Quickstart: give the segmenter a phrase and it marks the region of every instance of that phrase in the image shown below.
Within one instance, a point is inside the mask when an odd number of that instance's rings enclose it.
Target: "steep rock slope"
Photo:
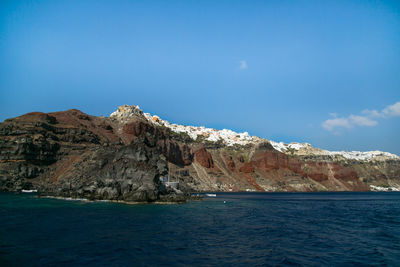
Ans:
[[[166,159],[156,145],[153,135],[146,131],[139,139],[126,141],[126,135],[114,133],[114,129],[118,129],[119,125],[108,118],[89,116],[77,110],[45,114],[37,112],[28,114],[12,119],[7,120],[0,125],[0,189],[4,191],[14,191],[35,189],[46,195],[81,198],[132,201],[182,201],[186,198],[183,193],[165,186],[160,181],[160,177],[168,172]],[[168,154],[170,150],[166,149],[164,153]],[[139,117],[137,125],[141,125]]]
[[[71,110],[46,114],[37,112],[10,119],[0,124],[0,189],[4,191],[17,191],[23,189],[37,189],[43,193],[51,195],[132,201],[181,201],[186,198],[182,192],[197,191],[347,191],[396,190],[400,189],[400,160],[398,156],[380,151],[368,152],[332,152],[315,148],[308,144],[293,143],[289,144],[278,143],[243,133],[236,133],[230,130],[219,130],[200,127],[171,124],[158,117],[142,112],[138,106],[123,105],[108,118],[91,116],[76,110]],[[168,173],[173,181],[179,181],[180,192],[164,185],[159,178]]]

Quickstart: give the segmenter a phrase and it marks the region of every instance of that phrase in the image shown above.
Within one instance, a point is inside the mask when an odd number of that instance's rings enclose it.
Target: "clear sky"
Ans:
[[[77,108],[89,114],[107,116],[122,104],[138,105],[145,111],[175,123],[241,131],[276,141],[293,142],[309,142],[314,146],[332,150],[381,150],[400,154],[400,1],[288,1],[284,0],[270,1],[150,1],[56,1],[10,1],[0,0],[0,120],[35,111],[49,112]]]

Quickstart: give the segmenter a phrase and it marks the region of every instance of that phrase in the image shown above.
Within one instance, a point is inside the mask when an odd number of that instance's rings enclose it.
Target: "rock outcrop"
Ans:
[[[196,161],[202,166],[208,169],[214,167],[214,163],[211,154],[205,149],[207,148],[202,147],[194,152],[195,158]]]
[[[139,202],[166,201],[179,202],[183,201],[188,197],[184,193],[164,185],[160,180],[161,176],[168,173],[167,160],[163,153],[175,156],[169,150],[163,151],[157,146],[158,138],[154,138],[152,127],[139,119],[136,123],[134,129],[140,129],[133,132],[125,132],[126,125],[122,125],[107,118],[90,116],[77,110],[46,114],[40,113],[29,113],[20,117],[7,120],[0,125],[0,190],[5,191],[18,191],[24,189],[35,189],[46,195],[80,198]],[[184,162],[183,158],[178,157],[186,152],[183,147],[183,152],[175,157],[176,161]],[[163,131],[159,130],[158,136],[163,136]]]
[[[138,202],[148,202],[163,201],[180,202],[186,200],[190,191],[343,191],[400,190],[400,160],[398,156],[383,152],[332,152],[312,147],[308,144],[284,144],[227,130],[220,131],[203,127],[183,126],[169,123],[155,116],[142,112],[138,106],[125,106],[120,107],[109,118],[92,116],[77,110],[49,113],[32,112],[19,117],[7,120],[0,124],[0,191],[16,191],[34,189],[46,195],[80,198]],[[179,191],[165,184],[159,179],[167,173],[173,181],[179,182]]]

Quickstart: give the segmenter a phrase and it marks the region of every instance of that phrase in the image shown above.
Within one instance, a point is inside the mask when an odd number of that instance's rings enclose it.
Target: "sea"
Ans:
[[[207,197],[200,201],[191,201],[185,204],[128,204],[108,202],[94,202],[45,198],[40,198],[33,194],[0,193],[0,266],[7,266],[400,266],[400,192],[343,192],[337,193],[216,193],[216,197]]]

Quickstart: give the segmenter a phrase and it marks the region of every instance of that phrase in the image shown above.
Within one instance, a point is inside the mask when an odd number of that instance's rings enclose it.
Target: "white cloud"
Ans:
[[[368,116],[376,118],[382,117],[382,114],[376,110],[371,110],[365,109],[367,110],[363,110],[362,113]]]
[[[349,120],[346,118],[335,118],[333,119],[329,119],[323,122],[322,126],[327,130],[332,131],[335,129],[333,128],[340,127],[351,128],[351,126]]]
[[[326,120],[322,123],[322,127],[327,130],[333,132],[331,133],[336,134],[340,133],[335,129],[346,128],[352,128],[357,126],[372,127],[378,125],[378,121],[375,119],[382,118],[386,118],[391,117],[400,116],[400,102],[396,102],[395,104],[385,107],[382,111],[372,110],[367,109],[362,111],[363,116],[359,115],[354,115],[352,114],[347,117],[340,117],[342,118],[337,117],[337,113],[330,113],[328,114],[334,118]]]
[[[368,127],[372,126],[376,126],[378,123],[378,122],[367,117],[363,116],[354,115],[350,115],[349,118],[350,123],[351,121],[351,125],[364,126],[368,126]]]
[[[368,127],[375,126],[379,123],[378,122],[367,117],[363,116],[353,115],[349,115],[351,116],[339,118],[335,117],[333,119],[329,119],[323,122],[322,124],[323,128],[329,131],[333,131],[336,128],[352,128],[356,126],[366,126]]]
[[[400,102],[396,102],[395,104],[387,106],[387,107],[382,110],[382,114],[384,114],[386,116],[400,116]]]
[[[240,63],[239,69],[242,70],[248,69],[248,66],[246,61],[245,60],[242,60],[238,63]]]
[[[376,110],[364,110],[362,113],[372,117],[378,118],[385,117],[383,118],[389,117],[393,117],[400,116],[400,102],[396,102],[395,104],[387,106],[381,111],[380,112]]]

